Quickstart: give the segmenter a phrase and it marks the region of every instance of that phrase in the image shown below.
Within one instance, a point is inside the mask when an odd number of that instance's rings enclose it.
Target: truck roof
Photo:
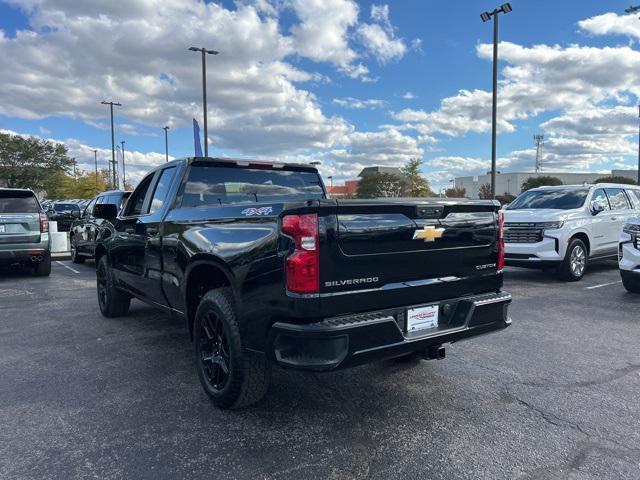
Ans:
[[[529,190],[537,190],[560,189],[566,189],[589,188],[622,188],[640,188],[636,185],[629,184],[609,183],[599,183],[595,184],[591,183],[586,183],[582,184],[563,185],[551,186],[546,186],[536,187]]]
[[[298,163],[289,163],[274,161],[243,158],[213,157],[184,157],[168,163],[186,163],[190,164],[199,163],[210,163],[227,164],[230,166],[234,166],[247,167],[253,165],[260,167],[270,167],[276,169],[290,169],[305,170],[311,172],[317,172],[317,168],[311,165]]]

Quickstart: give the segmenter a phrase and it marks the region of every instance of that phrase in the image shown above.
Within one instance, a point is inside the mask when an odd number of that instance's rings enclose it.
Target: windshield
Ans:
[[[292,170],[277,170],[222,167],[214,167],[202,165],[195,165],[191,167],[183,195],[182,206],[192,206],[248,202],[279,201],[297,199],[316,199],[325,198],[319,175],[315,172]]]
[[[79,206],[76,204],[68,204],[64,203],[66,204],[55,204],[54,206],[54,210],[58,212],[61,212],[73,210],[79,210]]]
[[[563,189],[555,190],[537,190],[524,192],[519,196],[508,206],[507,210],[532,209],[552,209],[567,210],[579,208],[583,206],[588,194],[588,189],[573,190]]]

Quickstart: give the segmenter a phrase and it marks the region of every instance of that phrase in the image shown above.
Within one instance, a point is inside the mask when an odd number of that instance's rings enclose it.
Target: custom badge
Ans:
[[[255,207],[247,208],[241,211],[241,214],[247,216],[258,216],[269,215],[273,213],[273,208],[270,206],[264,206],[266,207],[261,207],[257,208]]]
[[[414,231],[413,240],[421,239],[425,242],[433,242],[437,239],[441,238],[445,230],[444,228],[437,228],[433,226],[427,226],[422,229]]]

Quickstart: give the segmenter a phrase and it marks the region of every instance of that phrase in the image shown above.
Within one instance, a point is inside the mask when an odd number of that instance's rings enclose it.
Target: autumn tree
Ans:
[[[454,188],[449,188],[445,190],[445,193],[446,197],[451,198],[464,198],[466,195],[466,190],[465,188],[457,187],[452,187]]]
[[[423,161],[419,158],[411,159],[410,161],[400,170],[406,182],[406,188],[402,196],[413,197],[429,197],[434,196],[434,192],[430,189],[428,180],[421,175],[421,168]]]
[[[521,187],[522,192],[535,188],[543,186],[554,186],[563,185],[563,182],[559,178],[550,176],[541,176],[539,177],[530,177],[526,179],[523,183]]]
[[[362,175],[358,184],[357,197],[358,198],[400,197],[405,189],[405,181],[400,177],[396,175],[388,173],[368,172]]]
[[[479,186],[479,188],[478,195],[480,199],[492,199],[493,197],[491,190],[491,185],[488,183],[486,183]]]
[[[31,137],[25,137],[0,132],[0,179],[3,179],[9,188],[29,188],[35,191],[43,191],[48,179],[52,176],[64,172],[73,165],[72,159],[68,157],[68,151],[64,144]]]

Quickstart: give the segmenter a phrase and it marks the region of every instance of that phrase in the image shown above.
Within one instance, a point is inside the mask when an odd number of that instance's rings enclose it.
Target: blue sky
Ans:
[[[219,57],[209,57],[210,154],[261,157],[307,162],[320,159],[322,173],[338,179],[353,178],[365,165],[400,165],[414,157],[424,158],[424,173],[437,188],[456,175],[484,173],[489,167],[490,149],[491,25],[482,23],[479,14],[498,5],[483,1],[439,2],[429,1],[375,2],[291,0],[202,3],[197,0],[133,0],[121,6],[116,2],[67,2],[63,0],[0,0],[0,53],[7,67],[0,72],[0,129],[64,141],[85,169],[93,168],[93,148],[99,149],[101,163],[111,155],[107,108],[99,104],[102,99],[118,100],[124,105],[116,111],[116,141],[125,140],[133,179],[164,159],[163,125],[170,125],[170,155],[184,156],[193,154],[191,117],[201,120],[199,57],[185,49],[194,43],[221,50]],[[603,171],[635,164],[637,122],[635,105],[640,91],[640,19],[623,14],[629,1],[514,1],[512,13],[501,16],[500,111],[498,151],[501,171],[525,171],[533,169],[533,133],[545,133],[545,169]]]

